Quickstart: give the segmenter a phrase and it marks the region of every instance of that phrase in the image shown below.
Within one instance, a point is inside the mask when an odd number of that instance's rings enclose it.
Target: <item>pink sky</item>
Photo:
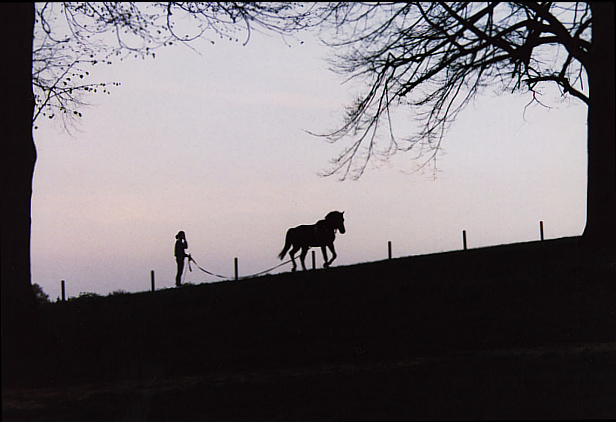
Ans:
[[[337,236],[338,266],[387,258],[387,242],[391,240],[395,257],[461,249],[463,229],[467,231],[469,248],[534,240],[539,238],[539,221],[543,219],[547,239],[580,235],[585,225],[586,108],[580,102],[557,102],[557,95],[549,95],[551,110],[533,107],[523,111],[528,98],[509,95],[483,96],[463,113],[446,136],[436,179],[429,173],[408,174],[414,165],[410,154],[399,154],[388,164],[370,168],[359,181],[345,181],[317,176],[342,149],[344,144],[330,145],[304,131],[325,132],[341,121],[343,107],[357,88],[342,83],[323,61],[328,50],[311,41],[289,47],[279,38],[254,35],[247,46],[223,42],[201,49],[201,55],[178,47],[160,51],[154,60],[131,59],[100,71],[97,77],[123,83],[108,96],[93,96],[79,126],[68,135],[52,122],[42,122],[34,134],[39,156],[34,178],[32,252],[33,279],[54,299],[60,295],[60,280],[66,280],[69,295],[149,290],[150,271],[155,269],[158,288],[172,287],[175,270],[173,247],[175,232],[185,230],[191,252],[200,265],[216,273],[232,276],[234,256],[240,260],[240,275],[253,274],[281,263],[276,257],[283,245],[285,231],[294,225],[314,223],[332,210],[345,211],[347,234]],[[218,280],[195,271],[185,279],[196,283]]]

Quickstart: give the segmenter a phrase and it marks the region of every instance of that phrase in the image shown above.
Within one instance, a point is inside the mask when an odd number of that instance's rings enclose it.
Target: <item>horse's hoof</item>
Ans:
[[[296,268],[294,266],[291,271],[292,272],[296,272]]]
[[[325,268],[329,268],[330,264],[328,263],[326,263],[322,266]]]

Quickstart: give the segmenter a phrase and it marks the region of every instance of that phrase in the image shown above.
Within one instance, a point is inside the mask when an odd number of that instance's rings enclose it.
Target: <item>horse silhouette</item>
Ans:
[[[288,229],[286,234],[284,247],[278,256],[282,260],[288,251],[293,263],[292,271],[296,271],[297,267],[294,254],[301,249],[300,260],[303,270],[306,270],[305,263],[305,257],[310,247],[320,247],[324,258],[324,268],[328,268],[337,256],[334,246],[335,233],[337,229],[341,234],[345,234],[344,217],[344,212],[332,211],[323,219],[312,225],[302,225]],[[326,247],[328,247],[332,254],[331,260],[328,260]]]

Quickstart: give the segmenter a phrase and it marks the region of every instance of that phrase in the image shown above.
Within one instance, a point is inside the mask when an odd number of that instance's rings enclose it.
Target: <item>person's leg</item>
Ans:
[[[183,271],[184,263],[184,259],[182,258],[176,258],[177,266],[177,271],[176,278],[175,282],[178,287],[181,285],[181,278]]]

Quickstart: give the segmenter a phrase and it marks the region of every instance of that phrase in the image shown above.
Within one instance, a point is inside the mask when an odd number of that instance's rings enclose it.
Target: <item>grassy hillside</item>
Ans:
[[[42,387],[71,388],[88,383],[149,383],[155,396],[166,401],[148,400],[146,420],[171,410],[189,420],[199,414],[218,419],[241,417],[232,403],[242,397],[246,415],[262,415],[256,419],[304,420],[349,418],[402,419],[485,417],[518,417],[528,417],[528,413],[514,413],[524,408],[543,409],[545,417],[588,416],[591,408],[602,417],[616,408],[605,396],[616,392],[616,360],[613,347],[616,343],[616,250],[588,251],[577,247],[577,238],[412,257],[342,267],[149,292],[80,299],[45,305],[41,310],[45,327],[50,336],[44,351],[26,372],[4,374],[3,379],[27,381]],[[136,398],[125,392],[126,403],[114,408],[98,396],[91,406],[134,411]],[[3,419],[26,414],[6,406],[3,390]],[[553,399],[539,391],[548,381],[556,386]],[[464,409],[492,409],[492,413],[464,413]],[[505,379],[515,377],[515,394]],[[208,396],[206,410],[198,406]],[[153,414],[154,404],[166,402]],[[547,378],[535,378],[544,370]],[[411,400],[404,392],[414,392]]]

